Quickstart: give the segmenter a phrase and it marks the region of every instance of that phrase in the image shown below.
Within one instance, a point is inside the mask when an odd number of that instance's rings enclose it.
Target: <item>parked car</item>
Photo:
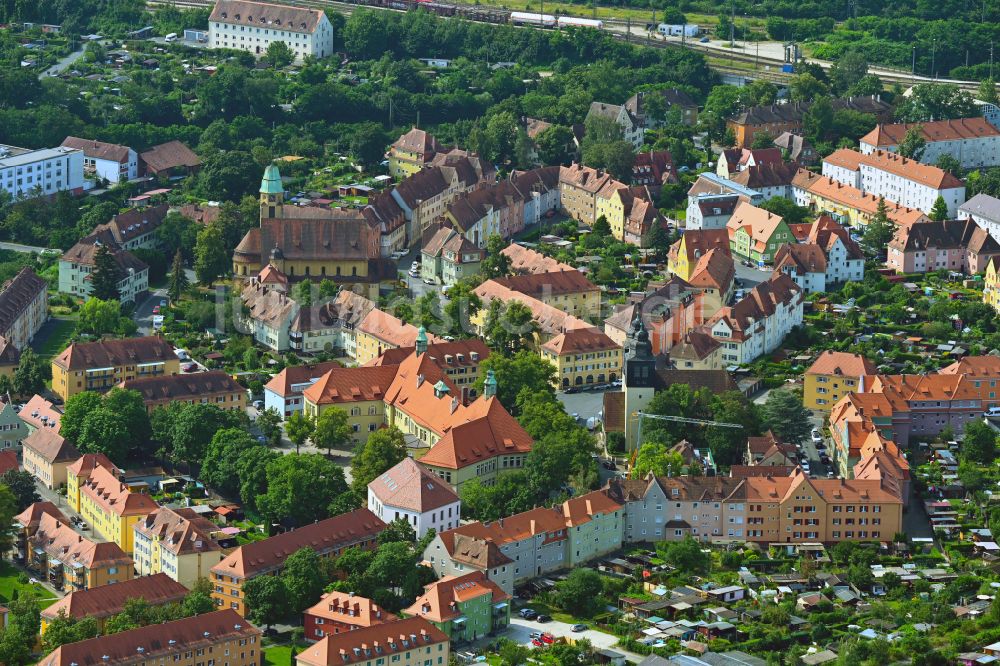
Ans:
[[[520,617],[530,620],[534,619],[538,616],[537,612],[530,608],[524,608],[519,611]]]
[[[529,634],[529,638],[534,639],[538,638],[540,639],[542,635],[542,632],[534,631]]]
[[[543,614],[538,614],[534,621],[536,621],[540,623],[546,623],[550,621],[551,621],[551,617],[547,615]]]
[[[419,265],[417,261],[412,261],[410,270],[413,271],[418,271],[419,269]]]
[[[160,307],[158,304],[156,307],[155,305],[152,311],[153,314],[159,314],[160,312]]]
[[[585,624],[575,624],[570,628],[574,632],[582,632],[588,629],[588,626]]]
[[[544,642],[548,644],[554,643],[555,637],[551,634],[546,632],[541,634],[540,639]]]
[[[818,444],[823,442],[823,438],[821,434],[817,429],[813,429],[811,435],[811,439],[814,444]]]
[[[711,40],[707,37],[703,37],[698,41],[701,43],[709,43],[710,41]]]
[[[169,304],[168,303],[166,299],[161,299],[159,303],[159,306],[161,307],[165,307]]]
[[[252,404],[252,405],[255,409],[260,410],[263,408],[264,404],[262,400],[254,400]]]
[[[531,643],[533,646],[541,648],[541,647],[545,647],[545,643],[539,638],[534,638],[536,639],[532,639]]]
[[[612,470],[612,471],[617,469],[615,462],[612,460],[604,460],[601,464],[604,469],[608,470]]]

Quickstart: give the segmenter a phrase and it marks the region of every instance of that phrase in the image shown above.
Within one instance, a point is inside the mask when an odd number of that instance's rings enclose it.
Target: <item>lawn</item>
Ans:
[[[264,648],[263,650],[265,666],[289,666],[291,658],[291,645],[283,645]]]
[[[76,327],[76,320],[57,318],[53,318],[42,327],[34,343],[35,350],[41,361],[48,363],[50,359],[65,349]]]
[[[16,590],[19,597],[26,592],[30,592],[39,600],[39,604],[42,609],[46,608],[57,600],[56,596],[41,585],[34,585],[19,583],[18,578],[21,572],[8,563],[0,561],[0,602],[6,603],[12,599]]]

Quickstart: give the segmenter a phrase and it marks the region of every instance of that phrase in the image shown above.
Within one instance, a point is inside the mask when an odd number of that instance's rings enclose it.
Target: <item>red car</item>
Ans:
[[[538,638],[534,638],[536,639],[532,639],[531,644],[536,647],[545,647],[545,643],[540,639]]]
[[[159,314],[160,312],[160,307],[158,304],[156,307],[155,305],[152,311],[153,314]]]
[[[540,638],[544,643],[548,644],[552,644],[554,641],[554,636],[548,633],[542,633]]]

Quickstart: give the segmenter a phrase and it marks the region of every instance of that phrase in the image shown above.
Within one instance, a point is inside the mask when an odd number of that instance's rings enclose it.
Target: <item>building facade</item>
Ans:
[[[461,503],[458,496],[450,487],[411,458],[408,457],[368,484],[368,509],[386,523],[401,519],[410,524],[420,540],[431,528],[437,532],[458,527],[461,517]]]
[[[0,287],[0,335],[19,352],[27,347],[43,324],[48,320],[48,306],[47,283],[29,267],[25,267]]]
[[[133,524],[133,556],[137,573],[141,576],[165,575],[190,589],[194,588],[199,579],[209,579],[211,569],[223,558],[223,551],[212,535],[218,528],[210,521],[185,508],[175,509],[160,507]]]
[[[131,554],[133,550],[134,538],[134,526],[159,507],[153,498],[138,489],[133,489],[121,481],[113,470],[97,465],[80,489],[80,514],[102,537],[117,544],[125,552]]]
[[[399,620],[397,616],[386,611],[369,599],[350,593],[332,591],[324,594],[318,602],[304,612],[304,639],[309,642],[317,642],[327,636],[393,622]]]
[[[870,154],[880,150],[896,153],[908,131],[918,130],[925,143],[918,160],[926,164],[936,164],[941,156],[948,156],[957,160],[963,169],[1000,166],[1000,131],[984,117],[971,117],[909,124],[905,123],[880,124],[858,141],[861,154]]]
[[[74,343],[52,360],[52,390],[65,402],[73,395],[85,390],[103,392],[112,388],[124,381],[148,377],[180,374],[180,363],[171,344],[156,335],[138,338],[110,339],[85,343]]]
[[[474,571],[464,575],[445,577],[426,586],[423,594],[418,597],[411,606],[403,611],[404,616],[421,618],[428,621],[448,636],[452,643],[472,642],[507,629],[510,622],[510,596],[482,572]]]
[[[91,174],[98,179],[105,180],[113,184],[117,184],[138,178],[138,154],[128,146],[114,144],[69,136],[60,144],[64,148],[83,151],[84,158],[83,163],[85,173]]]
[[[840,399],[849,392],[865,392],[865,380],[878,372],[875,364],[860,355],[829,350],[821,353],[804,375],[803,402],[807,409],[829,412]]]
[[[448,666],[450,655],[450,643],[447,635],[422,618],[416,617],[327,636],[296,655],[295,660],[296,666],[379,666],[379,661],[405,666]]]
[[[270,45],[282,41],[294,55],[295,61],[300,63],[308,56],[320,59],[332,56],[334,35],[333,27],[323,11],[289,7],[284,5],[238,0],[217,0],[209,19],[208,42],[209,48],[225,48],[242,50],[254,54],[257,58],[265,55]]]
[[[15,200],[29,199],[38,196],[51,196],[64,191],[80,195],[84,190],[84,156],[83,151],[63,147],[33,150],[6,145],[0,145],[0,187]]]

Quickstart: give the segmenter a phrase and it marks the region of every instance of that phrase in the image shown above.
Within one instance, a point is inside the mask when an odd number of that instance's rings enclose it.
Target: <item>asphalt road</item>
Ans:
[[[166,288],[159,288],[150,291],[145,300],[137,304],[133,314],[133,318],[138,326],[138,333],[141,335],[149,335],[152,331],[152,325],[153,309],[163,301],[168,300]]]
[[[736,277],[739,282],[736,288],[747,290],[751,289],[758,284],[769,279],[773,271],[771,270],[760,270],[754,267],[750,267],[743,265],[737,258],[735,261]]]
[[[582,632],[572,632],[571,625],[566,623],[553,620],[545,623],[540,623],[521,618],[516,611],[512,613],[511,622],[506,633],[506,637],[525,645],[531,646],[530,633],[535,632],[546,632],[551,634],[556,638],[568,637],[577,640],[587,638],[596,649],[612,649],[624,655],[630,663],[639,663],[645,658],[635,653],[628,652],[616,646],[618,641],[618,637],[592,629],[588,629]]]
[[[8,242],[0,242],[0,249],[5,250],[19,252],[40,254],[48,249],[41,247]],[[61,255],[61,250],[53,250],[53,252],[59,252]]]

